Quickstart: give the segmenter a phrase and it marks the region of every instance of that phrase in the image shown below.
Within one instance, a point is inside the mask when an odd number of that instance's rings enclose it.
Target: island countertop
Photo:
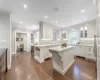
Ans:
[[[73,48],[75,46],[68,46],[63,48],[60,46],[57,47],[49,48],[49,50],[60,52],[65,50]]]
[[[37,45],[33,45],[36,47],[45,47],[57,45],[61,45],[61,43],[56,43],[54,44],[45,44],[41,45],[43,44]]]
[[[1,56],[7,49],[5,48],[0,48],[0,58]]]

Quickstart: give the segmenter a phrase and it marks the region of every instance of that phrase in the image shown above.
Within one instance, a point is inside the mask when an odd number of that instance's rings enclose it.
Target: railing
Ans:
[[[7,71],[8,70],[7,65],[7,53],[8,49],[0,49],[0,80],[4,80],[4,75]]]

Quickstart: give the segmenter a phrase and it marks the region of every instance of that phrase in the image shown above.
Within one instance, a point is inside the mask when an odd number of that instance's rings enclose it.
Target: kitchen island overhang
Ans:
[[[74,62],[74,47],[72,46],[68,46],[63,48],[60,46],[57,47],[49,48],[49,50],[52,54],[52,60],[53,68],[57,71],[63,75],[67,72]]]

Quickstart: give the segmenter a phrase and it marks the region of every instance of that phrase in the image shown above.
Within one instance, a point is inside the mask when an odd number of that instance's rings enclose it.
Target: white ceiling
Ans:
[[[76,24],[80,23],[85,22],[86,17],[88,22],[88,20],[91,20],[96,18],[96,7],[94,1],[95,0],[0,0],[0,8],[4,9],[8,11],[12,12],[12,20],[13,24],[17,27],[19,26],[23,28],[27,28],[31,29],[33,25],[34,29],[38,28],[36,27],[34,27],[38,25],[39,21],[43,20],[44,21],[50,23],[59,27],[66,27]],[[25,3],[28,7],[26,9],[22,6],[24,6]],[[84,8],[84,13],[81,12],[81,10],[83,10]],[[48,16],[48,18],[46,19],[43,17]],[[21,25],[20,22],[23,22]],[[55,22],[57,21],[58,23]]]

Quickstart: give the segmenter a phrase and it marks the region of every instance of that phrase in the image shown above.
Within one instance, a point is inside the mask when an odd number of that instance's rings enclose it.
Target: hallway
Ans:
[[[40,64],[36,61],[35,61],[33,57],[32,58],[30,53],[19,53],[16,55],[14,55],[12,59],[13,59],[12,62],[12,69],[7,72],[5,76],[5,80],[95,80],[96,77],[95,64],[96,63],[88,61],[81,58],[77,58],[75,59],[75,63],[73,65],[69,70],[64,76],[60,74],[52,68],[52,60],[50,59],[46,60],[45,63]]]

